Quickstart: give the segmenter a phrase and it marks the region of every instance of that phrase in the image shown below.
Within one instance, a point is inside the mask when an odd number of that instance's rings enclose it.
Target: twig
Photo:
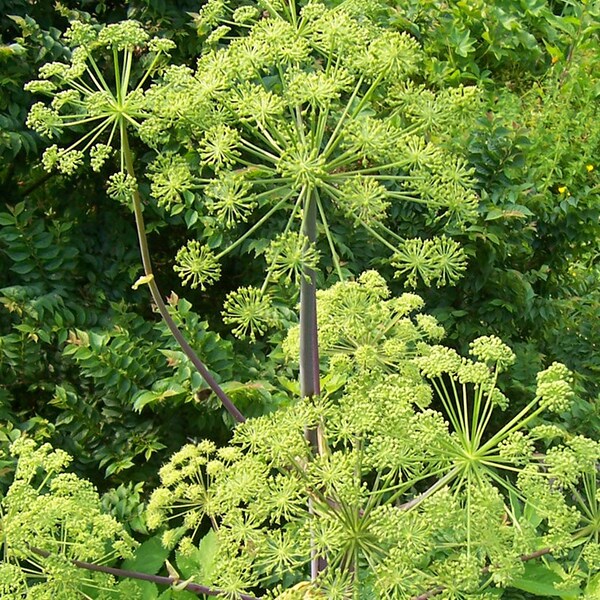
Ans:
[[[426,592],[418,596],[410,598],[412,599],[410,600],[426,600],[431,597],[432,597],[441,593],[446,589],[445,586],[438,586],[434,588],[433,588]]]
[[[21,196],[26,197],[38,188],[55,175],[54,171],[43,175],[37,180],[21,191]]]

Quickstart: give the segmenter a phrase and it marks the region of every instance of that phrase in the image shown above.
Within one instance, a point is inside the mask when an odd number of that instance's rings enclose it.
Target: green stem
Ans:
[[[419,198],[412,195],[410,193],[406,193],[394,191],[387,190],[386,196],[391,198],[409,201],[417,201]],[[374,178],[379,179],[378,176]]]
[[[257,126],[263,137],[271,146],[274,150],[280,154],[282,154],[284,150],[282,148],[273,137],[270,133],[263,125],[263,124],[257,121]],[[279,139],[279,142],[285,144],[285,139],[278,135],[277,129],[273,128],[273,131]],[[255,130],[250,129],[254,134]]]
[[[105,114],[95,116],[83,118],[83,119],[79,118],[74,121],[68,121],[66,117],[61,118],[64,126],[69,127],[85,124],[96,121],[101,120],[105,120],[108,116]]]
[[[343,171],[345,176],[351,175],[366,174],[377,174],[383,169],[387,169],[405,167],[410,163],[405,159],[395,162],[377,166],[358,169],[351,171]]]
[[[113,54],[114,74],[115,80],[116,96],[117,104],[121,107],[123,103],[123,94],[121,74],[121,70],[119,60],[118,50],[114,46],[112,50]]]
[[[82,151],[85,151],[110,124],[110,121],[105,121],[95,127],[68,147],[62,150],[60,154],[66,154],[81,145],[81,143],[91,138],[91,141],[88,142]]]
[[[456,433],[464,444],[465,443],[465,439],[463,431],[464,427],[464,424],[462,420],[455,411],[454,406],[450,398],[442,377],[438,377],[435,379],[431,379],[432,385],[444,407],[447,415]]]
[[[274,164],[278,163],[279,159],[276,155],[272,154],[267,151],[256,146],[244,138],[241,138],[240,141],[242,145],[246,150],[260,159],[268,160]]]
[[[104,92],[108,91],[109,95],[113,95],[110,90],[106,90],[101,87],[96,80],[88,67],[86,65],[86,71],[94,83],[97,87],[97,90],[92,87],[81,77],[74,79],[69,82],[70,87],[71,87],[77,91],[81,92],[82,96],[84,97],[89,94],[93,94],[97,92],[97,91]],[[79,103],[85,106],[86,104],[84,101]]]
[[[338,256],[333,239],[322,203],[319,197],[317,195],[317,204],[320,216],[325,232],[331,252],[334,265],[340,281],[344,281],[345,279],[342,272]]]
[[[496,386],[498,374],[496,370],[493,381],[487,393],[483,411],[481,414],[481,418],[478,419],[477,423],[473,422],[473,429],[475,432],[474,436],[476,447],[480,444],[482,438],[493,413],[494,407],[491,397],[492,393]],[[477,397],[481,402],[485,395],[482,386],[479,386]]]
[[[315,271],[305,266],[301,280],[300,303],[300,385],[302,397],[311,397],[320,395],[318,346],[317,337],[316,288]],[[308,242],[312,244],[316,243],[317,235],[317,208],[316,195],[311,188],[305,190],[303,201],[303,234],[308,238]]]
[[[233,243],[217,255],[217,260],[218,260],[227,254],[238,246],[254,232],[276,212],[280,208],[284,205],[293,193],[294,190],[290,190],[288,194],[283,198],[258,221]],[[268,192],[272,194],[272,191]]]
[[[155,67],[163,53],[162,52],[158,52],[150,65],[146,70],[144,74],[136,86],[134,91],[141,89],[147,79],[153,72]]]
[[[140,250],[145,276],[153,276],[148,283],[152,297],[164,321],[179,345],[212,390],[220,400],[225,408],[237,423],[245,422],[245,418],[237,408],[199,358],[176,325],[167,308],[154,278],[144,223],[141,198],[137,186],[133,193],[133,205]],[[122,152],[127,172],[130,176],[135,178],[135,172],[125,122],[121,121],[120,125],[121,133]]]
[[[123,68],[121,88],[123,92],[122,100],[124,101],[127,97],[127,91],[129,87],[133,55],[132,49],[127,49],[124,54],[123,61]]]
[[[361,86],[364,80],[362,75],[358,80],[354,89],[346,105],[326,146],[322,153],[322,157],[326,158],[335,150],[340,140],[339,134],[349,114],[351,105],[357,96]],[[366,97],[371,91],[371,87],[367,92]],[[358,105],[361,106],[362,102]],[[355,116],[355,113],[351,116]]]
[[[98,79],[96,79],[92,73],[86,65],[86,71],[100,91],[105,91],[112,96],[112,91],[110,87],[105,80],[100,69],[95,61],[90,54],[88,57],[90,64]]]
[[[300,389],[302,398],[320,396],[319,362],[318,345],[316,293],[316,275],[313,269],[304,266],[301,279],[300,302]],[[308,238],[307,243],[315,244],[317,237],[317,210],[316,193],[312,188],[304,189],[303,200],[303,223],[302,232]],[[326,567],[326,562],[324,558],[318,556],[313,548],[311,559],[311,580],[315,581],[319,575]],[[319,427],[306,429],[305,436],[315,454],[319,454],[319,441],[320,436]],[[309,511],[313,511],[312,501],[309,499]]]
[[[484,453],[500,443],[507,435],[516,424],[518,424],[518,429],[523,429],[528,422],[542,412],[543,412],[543,407],[538,407],[535,411],[525,418],[523,417],[533,408],[540,398],[536,397],[512,419],[504,426],[485,444],[480,448],[480,452]]]
[[[377,232],[365,222],[363,220],[359,220],[360,225],[366,229],[369,233],[377,239],[394,253],[398,253],[398,248],[389,243],[386,239]]]
[[[323,142],[325,134],[328,116],[329,116],[329,107],[327,106],[320,110],[318,114],[316,127],[315,138],[315,147],[320,148]]]
[[[455,467],[418,496],[398,507],[403,510],[410,510],[422,502],[453,479],[458,473],[460,469]]]

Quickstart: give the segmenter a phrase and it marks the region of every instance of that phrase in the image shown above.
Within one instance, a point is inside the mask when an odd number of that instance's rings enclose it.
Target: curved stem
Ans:
[[[174,337],[184,352],[211,389],[215,393],[234,420],[239,423],[244,422],[245,418],[220,386],[194,351],[177,326],[170,314],[163,300],[159,289],[153,276],[153,272],[144,223],[141,198],[137,186],[133,193],[133,204],[140,251],[145,275],[150,278],[148,283],[153,300],[156,305],[161,316]],[[126,171],[130,176],[135,178],[135,172],[125,124],[122,120],[120,125],[122,149]]]

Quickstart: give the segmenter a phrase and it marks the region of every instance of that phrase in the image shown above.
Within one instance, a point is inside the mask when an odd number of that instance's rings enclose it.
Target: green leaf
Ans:
[[[580,596],[581,591],[579,587],[573,586],[566,589],[557,589],[556,584],[561,582],[561,578],[543,563],[525,563],[525,572],[523,576],[513,581],[511,585],[513,587],[532,594],[543,597],[551,597],[555,596],[563,598],[566,600],[577,600]]]
[[[591,578],[588,583],[584,591],[584,599],[587,600],[587,599],[592,600],[596,599],[600,593],[600,572]]]
[[[154,403],[158,395],[160,395],[155,392],[151,391],[143,391],[134,396],[134,400],[133,407],[135,411],[140,412],[145,406],[149,404]]]
[[[215,558],[218,547],[218,542],[216,534],[211,529],[202,539],[198,548],[191,551],[186,551],[185,555],[176,551],[176,563],[182,577],[186,578],[193,578],[195,583],[206,583],[211,580],[215,564]]]
[[[185,221],[188,228],[190,228],[197,222],[198,218],[198,213],[197,211],[192,209],[188,209],[185,214]]]
[[[164,564],[170,553],[170,551],[162,546],[160,539],[160,534],[151,538],[139,546],[136,551],[134,558],[125,560],[121,568],[128,570],[139,571],[148,574],[157,574]]]

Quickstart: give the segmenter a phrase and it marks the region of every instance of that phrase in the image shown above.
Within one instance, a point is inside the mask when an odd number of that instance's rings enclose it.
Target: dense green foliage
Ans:
[[[434,589],[448,597],[513,597],[509,586],[540,596],[597,597],[600,585],[598,468],[600,423],[600,238],[598,1],[445,2],[419,0],[229,3],[210,0],[199,9],[190,3],[65,3],[55,11],[22,2],[5,2],[1,18],[0,183],[5,204],[0,213],[0,421],[0,478],[5,561],[0,581],[5,597],[21,598],[30,584],[17,568],[31,562],[42,575],[34,596],[158,597],[155,583],[118,582],[96,571],[90,578],[69,561],[110,562],[129,556],[123,567],[156,574],[169,556],[183,579],[237,593],[297,597],[410,598]],[[299,400],[297,304],[314,277],[318,288],[322,395]],[[231,419],[147,300],[149,286],[157,306],[157,284],[169,294],[164,308],[230,398],[249,420],[230,433]],[[138,242],[142,207],[155,270],[140,269]],[[64,537],[87,505],[90,524],[73,552]],[[62,450],[73,456],[75,470],[107,492],[101,500],[86,483],[62,472],[68,461]],[[174,586],[160,597],[191,597],[168,562]],[[307,585],[316,552],[329,567]],[[107,542],[100,553],[88,536],[102,525]],[[133,558],[131,532],[144,541]],[[305,438],[306,427],[318,435],[312,447]],[[423,303],[430,315],[408,316]],[[101,520],[103,510],[124,524]],[[155,487],[147,515],[143,505]],[[25,496],[33,503],[20,515]]]

